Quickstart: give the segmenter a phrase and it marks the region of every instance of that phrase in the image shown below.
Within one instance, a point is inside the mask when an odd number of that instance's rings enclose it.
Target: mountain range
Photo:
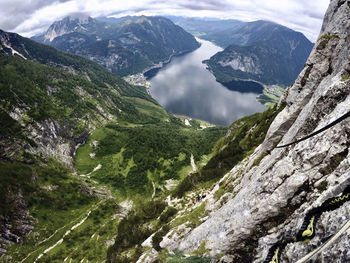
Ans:
[[[313,45],[302,33],[294,31],[278,24],[266,21],[254,21],[256,22],[241,23],[232,28],[217,32],[210,33],[202,37],[217,43],[222,46],[226,47],[223,51],[216,54],[209,59],[205,61],[209,70],[213,72],[217,80],[229,88],[236,89],[237,81],[257,82],[266,85],[276,85],[285,86],[293,84],[296,78],[301,71],[311,51]]]
[[[33,40],[50,45],[64,51],[74,53],[85,57],[100,64],[113,72],[122,76],[139,73],[168,61],[172,56],[181,54],[192,51],[200,46],[193,36],[166,18],[160,17],[142,17],[128,17],[117,19],[94,19],[90,17],[67,17],[60,21],[53,23],[45,33],[39,36],[33,37]]]
[[[166,18],[160,17],[138,17],[128,16],[120,18],[107,18],[103,17],[96,19],[89,17],[67,17],[52,24],[45,34],[32,38],[35,40],[55,47],[62,50],[80,55],[98,63],[113,72],[122,76],[144,72],[155,67],[159,67],[173,56],[185,53],[193,50],[199,46],[195,38],[180,27],[182,27],[194,34],[227,48],[206,61],[209,70],[215,75],[216,79],[230,89],[248,92],[262,93],[262,85],[275,85],[286,86],[292,83],[302,68],[312,47],[312,43],[302,34],[275,23],[264,21],[257,21],[248,23],[236,20],[176,19],[178,26]]]

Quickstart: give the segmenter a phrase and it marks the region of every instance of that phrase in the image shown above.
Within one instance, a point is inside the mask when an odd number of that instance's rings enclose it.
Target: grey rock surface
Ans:
[[[30,214],[22,194],[21,189],[17,192],[8,192],[6,195],[6,202],[8,206],[13,208],[6,216],[0,215],[0,257],[5,253],[8,246],[12,243],[19,243],[22,241],[22,237],[30,233],[34,228],[35,220]]]
[[[303,70],[293,86],[286,91],[285,102],[286,106],[273,122],[263,144],[258,147],[253,154],[225,176],[224,180],[234,185],[232,197],[222,206],[214,203],[221,202],[213,199],[207,201],[207,208],[210,212],[209,219],[180,239],[168,240],[163,246],[172,250],[178,249],[187,252],[197,250],[202,241],[206,241],[206,247],[209,255],[214,256],[223,253],[226,257],[221,262],[263,262],[270,247],[286,234],[294,236],[299,229],[307,212],[312,208],[320,205],[328,198],[336,196],[350,183],[350,156],[348,151],[350,144],[350,118],[326,131],[301,143],[280,149],[274,148],[278,143],[283,144],[291,142],[323,127],[349,111],[350,99],[350,80],[343,77],[350,73],[350,1],[332,0],[326,15],[320,36]],[[323,239],[337,232],[350,218],[350,203],[345,203],[341,208],[323,214],[317,224],[317,235],[309,244],[295,243],[288,245],[282,255],[281,262],[294,262],[321,244]],[[350,262],[350,240],[345,233],[338,241],[317,257],[318,262]],[[260,161],[259,166],[253,166],[253,162],[264,153],[269,154]],[[326,185],[323,190],[319,185]],[[219,187],[213,189],[214,193]]]

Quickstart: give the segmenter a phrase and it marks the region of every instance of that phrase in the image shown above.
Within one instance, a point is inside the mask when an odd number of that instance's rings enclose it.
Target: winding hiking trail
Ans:
[[[44,255],[48,252],[53,249],[58,245],[60,245],[63,241],[64,237],[65,237],[70,234],[70,232],[74,230],[74,229],[78,227],[86,221],[86,220],[89,216],[92,210],[90,210],[86,216],[79,222],[70,228],[62,237],[62,238],[53,245],[50,247],[46,249],[35,259],[34,263]]]
[[[54,233],[45,239],[39,242],[37,245],[38,246],[44,243],[50,239],[55,235],[56,235],[56,233],[66,227],[68,225],[65,225],[55,231]],[[21,263],[25,262],[27,259],[29,257],[34,253],[40,249],[41,248],[39,248],[35,250],[30,253],[22,260],[19,262]]]
[[[90,175],[95,172],[101,169],[102,167],[101,163],[100,165],[99,163],[90,173],[86,174],[80,174],[78,175],[82,177],[86,177],[90,178]]]
[[[198,171],[198,169],[195,163],[193,154],[191,154],[191,159],[192,173],[194,173]]]
[[[350,219],[335,235],[324,244],[311,252],[296,262],[297,263],[304,263],[306,262],[316,255],[322,252],[326,249],[338,239],[344,232],[350,228]]]
[[[53,249],[57,246],[61,244],[66,236],[70,234],[73,230],[77,228],[84,223],[91,213],[93,211],[102,203],[100,201],[95,207],[90,210],[89,211],[84,218],[79,221],[79,222],[74,225],[68,230],[67,230],[61,238],[61,239],[56,242],[55,244],[48,248],[43,251],[34,261],[34,263],[36,263],[40,258]],[[53,236],[52,234],[51,238]]]

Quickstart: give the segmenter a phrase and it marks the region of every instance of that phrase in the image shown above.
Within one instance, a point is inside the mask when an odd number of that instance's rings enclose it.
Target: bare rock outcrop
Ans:
[[[278,143],[283,144],[291,142],[323,127],[349,111],[350,99],[350,1],[332,0],[326,15],[320,36],[303,70],[293,86],[288,89],[284,100],[285,108],[276,118],[270,128],[263,144],[258,147],[253,154],[221,179],[234,185],[231,197],[222,207],[214,198],[207,201],[207,208],[210,212],[209,219],[179,239],[172,239],[168,236],[161,245],[169,250],[194,251],[205,241],[207,254],[212,256],[225,255],[220,262],[263,262],[270,247],[285,235],[295,236],[300,227],[307,212],[311,209],[320,205],[327,199],[339,195],[350,183],[350,119],[345,120],[339,124],[316,136],[287,148],[274,148]],[[283,252],[281,258],[282,262],[295,262],[301,257],[323,243],[325,239],[338,231],[344,223],[350,220],[349,203],[345,204],[336,210],[323,213],[316,225],[317,230],[315,238],[307,244],[299,242],[289,244]],[[350,262],[350,242],[348,237],[349,231],[318,256],[318,262]],[[252,165],[260,156],[266,156],[256,165]],[[213,191],[219,189],[219,184]]]
[[[0,257],[5,253],[8,246],[12,243],[19,243],[22,241],[22,237],[30,233],[34,228],[35,220],[31,215],[30,217],[29,211],[23,197],[21,190],[14,192],[8,192],[6,196],[6,201],[7,207],[11,207],[11,211],[7,211],[6,215],[0,215]]]

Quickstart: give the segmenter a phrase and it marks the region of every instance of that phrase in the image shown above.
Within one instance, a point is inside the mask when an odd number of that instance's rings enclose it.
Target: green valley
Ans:
[[[182,178],[179,173],[183,167],[189,165],[191,153],[197,162],[202,156],[210,153],[216,140],[223,135],[227,128],[216,127],[199,130],[187,127],[171,116],[169,122],[147,123],[136,123],[122,122],[120,123],[112,122],[94,131],[92,135],[85,145],[79,148],[75,159],[77,168],[79,174],[89,174],[88,177],[101,183],[112,186],[118,196],[131,198],[136,194],[142,194],[150,197],[155,194],[163,192],[166,184],[168,180],[178,180]]]
[[[0,262],[61,262],[65,260],[71,262],[100,262],[106,259],[108,247],[115,242],[119,222],[133,210],[139,200],[150,202],[155,198],[162,198],[169,195],[169,191],[192,171],[191,158],[196,162],[207,160],[216,141],[228,130],[224,127],[201,128],[202,122],[191,119],[190,126],[185,125],[185,121],[170,115],[149,96],[144,87],[129,85],[119,77],[90,61],[34,42],[14,34],[1,31],[2,51],[0,55],[1,115],[1,150],[1,175],[0,179],[1,205],[1,223],[7,226],[0,243],[2,251],[8,250]],[[13,51],[25,54],[26,58],[10,55]]]
[[[233,123],[225,135],[221,137],[209,151],[209,156],[203,156],[204,162],[197,161],[197,170],[187,174],[181,178],[173,177],[180,180],[178,184],[169,191],[160,191],[148,199],[137,197],[132,211],[120,222],[114,244],[108,251],[108,262],[135,262],[142,255],[152,254],[151,248],[157,250],[158,258],[164,262],[210,262],[210,258],[202,257],[205,252],[205,244],[197,251],[192,252],[191,257],[185,257],[180,254],[169,254],[166,249],[162,249],[159,245],[166,234],[181,235],[185,228],[192,229],[201,224],[201,220],[208,215],[204,203],[198,203],[195,197],[209,192],[223,175],[246,157],[253,153],[254,149],[264,140],[267,130],[278,113],[283,109],[285,105],[276,106],[264,112],[245,117]],[[224,184],[221,190],[217,191],[217,200],[228,190]],[[163,166],[165,174],[169,174],[168,169]],[[208,134],[213,133],[217,128],[212,131],[208,130]],[[192,144],[188,144],[189,150]],[[179,157],[174,156],[180,162]],[[172,163],[176,164],[173,158]],[[164,166],[163,158],[161,162]]]

